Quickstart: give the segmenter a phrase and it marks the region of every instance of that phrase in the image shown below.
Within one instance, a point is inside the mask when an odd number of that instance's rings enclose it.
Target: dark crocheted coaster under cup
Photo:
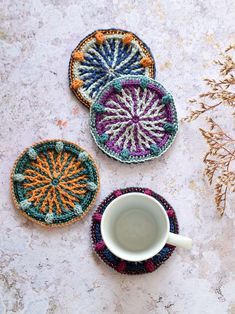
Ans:
[[[11,187],[12,195],[16,208],[27,218],[41,225],[51,227],[56,227],[66,225],[83,218],[89,210],[94,202],[99,189],[99,177],[97,168],[95,162],[89,154],[76,144],[62,140],[48,140],[35,144],[23,152],[16,161],[12,172],[11,181]]]
[[[175,233],[179,233],[178,221],[174,210],[171,206],[163,197],[149,189],[146,188],[132,187],[116,190],[106,197],[98,207],[97,211],[93,214],[91,228],[91,236],[93,248],[96,253],[101,259],[105,263],[118,272],[124,274],[129,274],[133,275],[138,274],[150,273],[156,270],[163,263],[170,257],[175,248],[176,247],[166,244],[161,251],[150,259],[140,262],[131,262],[122,260],[114,255],[106,246],[102,239],[100,225],[102,215],[109,203],[123,194],[135,192],[144,193],[154,198],[162,204],[168,215],[170,224],[170,232]]]
[[[108,29],[106,30],[99,30],[95,31],[83,39],[74,50],[71,55],[69,66],[69,81],[70,87],[76,96],[85,106],[90,107],[96,97],[104,86],[113,79],[125,75],[145,75],[154,79],[155,73],[155,66],[153,57],[149,48],[134,34],[125,30],[115,29]]]

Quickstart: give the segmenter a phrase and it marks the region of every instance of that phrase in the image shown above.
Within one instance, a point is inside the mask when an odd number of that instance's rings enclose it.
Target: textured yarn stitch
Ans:
[[[91,226],[91,237],[93,248],[95,252],[102,261],[112,268],[120,273],[125,274],[132,274],[130,275],[138,274],[151,273],[157,269],[170,257],[176,247],[166,244],[160,252],[156,255],[146,261],[138,262],[131,262],[122,260],[109,251],[102,239],[100,224],[101,224],[102,215],[108,205],[114,200],[118,197],[124,194],[129,193],[135,192],[144,193],[154,198],[159,201],[167,212],[170,224],[170,231],[174,233],[179,233],[178,221],[174,210],[171,206],[163,197],[149,189],[136,187],[130,187],[128,188],[120,189],[113,192],[106,197],[98,207],[97,211],[93,214]]]
[[[154,60],[148,47],[135,35],[126,31],[111,29],[109,30],[104,30],[96,31],[88,36],[76,47],[71,56],[69,70],[69,80],[71,88],[82,103],[89,107],[94,99],[105,85],[113,79],[125,75],[145,75],[150,77],[154,77],[155,71]]]
[[[85,151],[75,144],[65,141],[59,141],[53,140],[51,141],[45,141],[37,144],[22,153],[15,165],[12,175],[12,193],[17,207],[30,219],[45,225],[60,225],[80,219],[88,210],[95,199],[99,186],[99,180],[97,170],[94,162],[91,157]]]
[[[161,84],[152,79],[142,76],[123,76],[108,83],[94,101],[96,102],[91,106],[90,117],[90,124],[91,132],[99,148],[111,157],[120,161],[130,163],[148,160],[161,156],[171,145],[176,135],[178,127],[176,109],[174,105],[173,98]]]

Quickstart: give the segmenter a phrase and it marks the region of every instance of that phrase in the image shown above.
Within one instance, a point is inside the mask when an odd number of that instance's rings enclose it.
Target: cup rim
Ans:
[[[140,192],[130,192],[132,193],[127,193],[122,195],[111,201],[105,209],[102,215],[101,224],[101,232],[102,238],[105,244],[110,251],[116,256],[123,260],[129,261],[132,262],[139,262],[150,259],[151,258],[155,255],[160,252],[167,242],[169,231],[170,233],[170,225],[168,217],[166,212],[162,204],[157,200],[151,196]],[[128,257],[128,253],[121,255],[119,251],[112,247],[111,241],[106,236],[104,229],[105,220],[106,218],[110,213],[111,207],[121,199],[135,196],[136,195],[137,195],[148,200],[150,200],[156,204],[163,214],[164,217],[166,222],[167,228],[166,233],[165,231],[164,242],[162,239],[162,245],[160,246],[154,245],[158,247],[157,251],[152,250],[150,254],[143,254],[142,252],[142,258],[136,258]],[[138,255],[138,253],[135,254]]]

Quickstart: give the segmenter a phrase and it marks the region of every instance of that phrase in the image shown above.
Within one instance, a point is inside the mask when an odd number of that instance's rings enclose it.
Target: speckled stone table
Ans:
[[[157,78],[174,96],[180,119],[186,115],[189,105],[187,100],[199,94],[203,89],[202,78],[216,73],[210,62],[218,56],[219,50],[231,43],[234,38],[234,6],[232,0],[210,1],[131,1],[105,0],[95,1],[53,0],[19,1],[7,0],[0,3],[1,20],[0,41],[1,59],[0,156],[0,313],[37,314],[51,313],[72,314],[116,313],[133,314],[200,314],[214,314],[235,313],[234,250],[234,212],[231,201],[224,217],[220,219],[215,210],[212,191],[202,176],[203,168],[202,157],[207,148],[198,132],[198,126],[206,126],[203,120],[190,124],[180,124],[179,134],[172,148],[161,158],[147,163],[129,166],[109,159],[95,145],[89,132],[87,109],[80,105],[69,89],[67,77],[70,53],[81,39],[96,28],[117,27],[133,31],[149,45],[157,61]],[[157,191],[170,201],[177,211],[181,232],[192,237],[194,244],[192,251],[177,249],[172,257],[157,271],[151,274],[139,276],[127,276],[116,273],[98,260],[91,251],[89,233],[91,212],[84,221],[62,229],[47,231],[23,218],[16,212],[11,201],[9,189],[9,176],[12,165],[17,156],[27,145],[46,138],[61,138],[78,143],[93,154],[97,161],[101,174],[101,191],[96,204],[114,189],[124,186],[146,186]],[[226,118],[215,112],[214,117],[218,116],[230,130]]]

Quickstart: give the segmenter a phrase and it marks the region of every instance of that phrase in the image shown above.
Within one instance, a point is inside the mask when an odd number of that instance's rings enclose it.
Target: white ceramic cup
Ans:
[[[101,232],[103,240],[110,251],[118,257],[124,260],[137,262],[149,259],[158,253],[163,248],[166,243],[184,248],[190,249],[192,245],[192,239],[176,234],[170,232],[170,226],[168,217],[166,212],[162,205],[154,198],[142,193],[134,192],[132,193],[128,193],[118,197],[107,206],[102,216],[101,225]]]

